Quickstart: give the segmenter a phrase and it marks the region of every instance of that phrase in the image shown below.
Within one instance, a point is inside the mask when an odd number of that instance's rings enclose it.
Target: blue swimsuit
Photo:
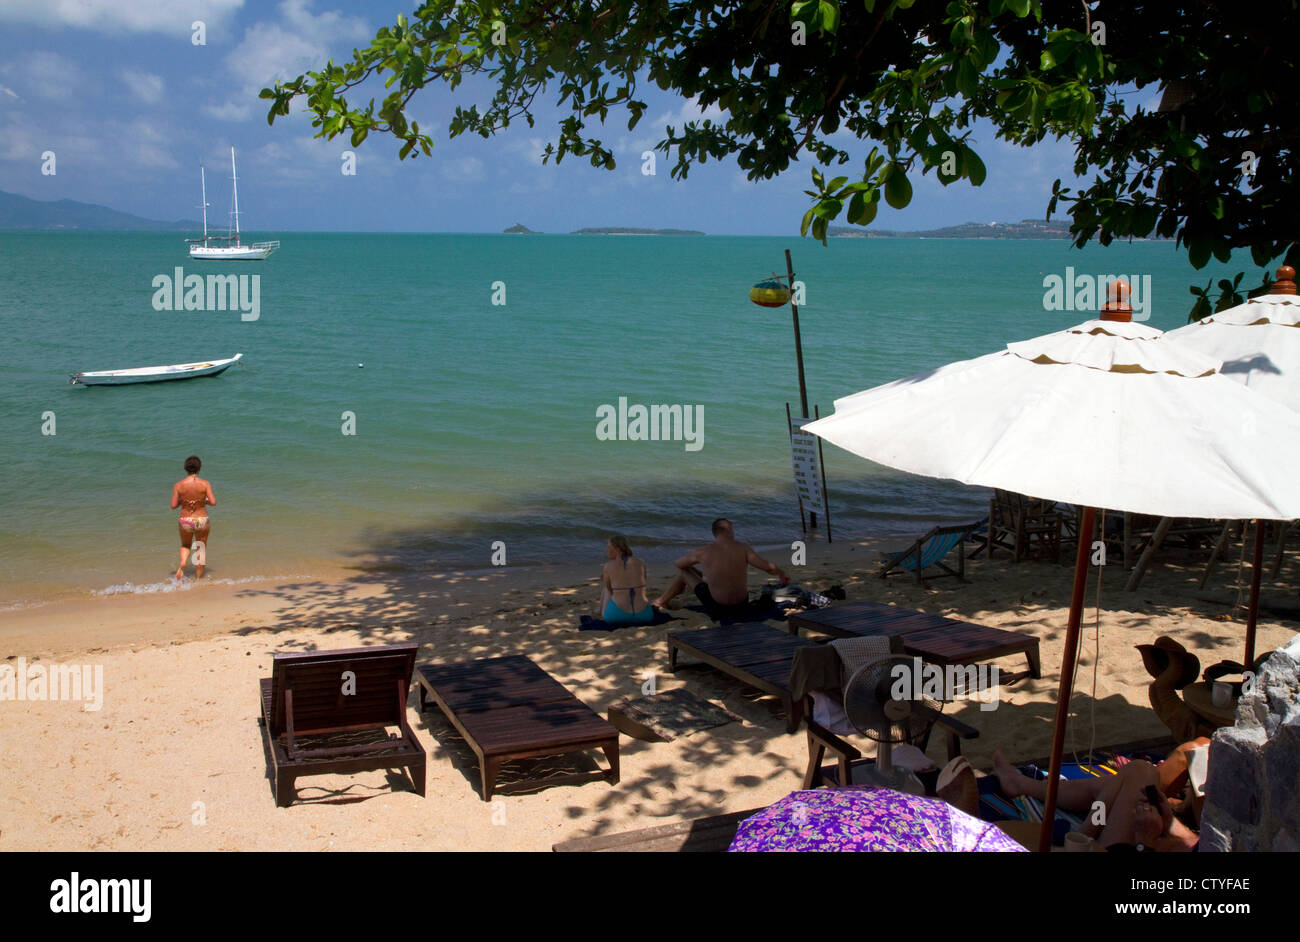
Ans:
[[[619,607],[611,598],[606,604],[603,616],[604,621],[611,624],[647,624],[653,621],[655,617],[655,612],[652,604],[648,604],[639,611],[629,612]],[[645,586],[636,586],[625,589],[611,589],[611,595],[615,592],[627,591],[629,595],[629,608],[635,604],[635,594],[637,590]],[[623,557],[623,564],[626,571],[627,558]]]

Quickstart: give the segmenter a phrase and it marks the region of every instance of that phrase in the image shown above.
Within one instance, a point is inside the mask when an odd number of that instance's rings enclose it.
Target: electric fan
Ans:
[[[852,674],[844,692],[844,709],[849,722],[863,735],[877,743],[875,764],[861,769],[869,781],[863,782],[915,794],[925,794],[925,787],[909,769],[893,766],[892,751],[894,745],[913,742],[921,737],[942,709],[942,703],[924,696],[920,677],[914,676],[916,661],[899,654],[871,659]]]

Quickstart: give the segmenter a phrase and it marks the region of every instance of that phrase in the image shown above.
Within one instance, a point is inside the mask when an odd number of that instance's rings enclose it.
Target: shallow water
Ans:
[[[305,570],[324,562],[400,570],[484,567],[501,541],[511,565],[599,557],[606,534],[621,531],[650,558],[670,558],[682,544],[706,541],[711,518],[728,515],[751,543],[786,545],[799,535],[784,408],[799,402],[789,309],[761,309],[748,301],[748,286],[783,268],[788,247],[808,293],[801,314],[809,399],[827,413],[838,396],[1087,319],[1085,312],[1045,312],[1043,278],[1067,269],[1152,275],[1154,326],[1169,329],[1185,322],[1188,282],[1205,282],[1167,242],[1075,250],[1063,242],[936,240],[833,240],[828,247],[792,238],[329,234],[278,234],[284,247],[264,263],[191,263],[178,233],[2,232],[0,241],[0,317],[5,325],[0,392],[0,601],[163,586],[176,564],[176,514],[167,504],[185,456],[198,453],[217,496],[208,556],[212,577],[235,580]],[[843,537],[920,533],[928,522],[982,517],[985,491],[901,475],[828,447],[825,457],[833,528]],[[238,311],[156,311],[153,278],[193,272],[260,275],[258,319],[245,322]],[[603,441],[596,436],[597,408],[627,402],[703,407],[703,447],[692,451],[684,441]],[[228,357],[240,351],[245,361],[218,378],[114,388],[70,387],[67,373]]]

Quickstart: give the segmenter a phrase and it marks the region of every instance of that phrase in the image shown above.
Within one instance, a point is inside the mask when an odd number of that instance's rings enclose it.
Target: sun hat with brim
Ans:
[[[1168,669],[1172,660],[1178,661],[1181,666],[1181,675],[1175,687],[1181,689],[1196,681],[1200,673],[1199,659],[1175,640],[1167,636],[1160,636],[1155,643],[1135,646],[1142,656],[1144,667],[1153,678],[1160,678]]]

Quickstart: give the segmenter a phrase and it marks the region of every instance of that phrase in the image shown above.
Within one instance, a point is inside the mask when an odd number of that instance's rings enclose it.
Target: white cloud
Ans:
[[[372,31],[361,19],[336,12],[312,14],[310,0],[286,0],[279,6],[283,23],[262,21],[247,29],[241,42],[225,59],[229,72],[240,81],[245,92],[255,97],[260,89],[276,82],[294,78],[306,70],[322,66],[330,57],[339,58],[351,49],[340,49],[340,45],[357,43],[372,35]]]
[[[119,71],[118,76],[137,98],[148,104],[155,104],[163,98],[164,84],[162,77],[151,73],[130,69],[123,69]]]
[[[463,157],[449,160],[438,160],[437,162],[443,176],[449,180],[460,182],[481,180],[484,176],[484,169],[483,162],[475,157]]]
[[[179,165],[169,152],[173,137],[160,131],[143,119],[137,119],[115,128],[116,122],[110,122],[105,138],[118,140],[116,147],[120,154],[115,159],[123,161],[131,167],[157,169],[177,169]]]
[[[4,66],[3,72],[13,76],[15,83],[33,97],[49,101],[63,101],[72,98],[75,92],[86,87],[87,81],[83,72],[72,60],[55,53],[44,51],[33,51]]]
[[[239,121],[246,120],[252,113],[251,105],[229,102],[219,105],[204,105],[201,109],[203,113],[215,119],[225,121]]]
[[[125,32],[147,32],[189,34],[193,21],[202,20],[210,27],[221,22],[243,6],[244,0],[5,0],[0,6],[0,21],[16,22],[48,27],[73,27],[108,33]]]
[[[219,120],[241,121],[266,112],[257,96],[261,89],[296,77],[306,71],[320,67],[331,58],[345,58],[351,47],[370,37],[374,33],[363,20],[334,11],[313,14],[311,0],[286,0],[279,7],[281,22],[261,21],[246,29],[238,46],[225,57],[224,62],[237,90],[236,97],[224,103],[203,106],[204,113]]]
[[[665,111],[658,118],[648,122],[643,120],[636,128],[644,135],[635,139],[629,134],[623,135],[618,144],[617,149],[624,152],[630,152],[638,155],[647,150],[652,150],[667,134],[667,127],[671,125],[679,134],[687,122],[701,123],[707,120],[719,123],[725,120],[725,114],[717,104],[701,107],[695,97],[684,101],[677,111]],[[661,152],[655,152],[661,161],[664,156]]]

